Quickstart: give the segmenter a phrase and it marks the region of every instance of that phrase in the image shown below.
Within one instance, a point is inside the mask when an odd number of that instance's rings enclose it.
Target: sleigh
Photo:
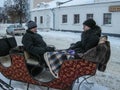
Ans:
[[[95,61],[87,60],[84,58],[77,59],[73,60],[65,60],[62,64],[60,69],[58,73],[58,78],[53,78],[49,81],[41,81],[34,78],[29,71],[27,66],[27,62],[24,51],[23,47],[19,46],[17,46],[17,50],[15,49],[11,50],[10,54],[9,55],[11,59],[11,66],[7,67],[6,67],[1,64],[0,65],[0,71],[6,78],[10,79],[10,84],[11,86],[11,81],[13,80],[22,82],[27,83],[28,83],[27,90],[29,89],[29,84],[31,84],[41,86],[48,87],[48,89],[51,88],[59,89],[64,90],[72,90],[74,82],[76,82],[74,81],[80,77],[85,76],[87,75],[92,76],[94,76],[95,75],[100,63],[100,62]],[[88,78],[84,78],[85,81]],[[83,82],[82,80],[81,84]]]

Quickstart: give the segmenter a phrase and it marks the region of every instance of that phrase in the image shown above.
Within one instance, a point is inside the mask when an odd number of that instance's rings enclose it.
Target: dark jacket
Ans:
[[[22,43],[24,47],[26,50],[27,51],[32,54],[35,55],[43,55],[47,50],[47,46],[42,37],[42,36],[36,33],[34,33],[29,30],[27,30],[25,35],[24,35],[22,39]]]
[[[83,31],[81,37],[81,41],[76,42],[76,43],[72,46],[69,48],[72,49],[76,51],[78,53],[83,53],[90,49],[94,47],[98,44],[99,40],[99,38],[101,34],[100,30],[99,31],[100,28],[97,30],[100,32],[96,32],[95,29],[91,29],[87,31]]]

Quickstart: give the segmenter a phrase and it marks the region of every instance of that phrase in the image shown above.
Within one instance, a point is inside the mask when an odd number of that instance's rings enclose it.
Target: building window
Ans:
[[[67,15],[62,15],[62,23],[67,23]]]
[[[34,20],[37,24],[37,17],[34,17]]]
[[[40,24],[43,24],[43,16],[40,16]]]
[[[78,24],[80,21],[80,15],[78,14],[74,14],[74,24]]]
[[[87,14],[86,19],[93,19],[93,14]]]
[[[104,18],[103,23],[104,24],[111,24],[111,18],[112,14],[110,13],[104,13],[103,20]]]

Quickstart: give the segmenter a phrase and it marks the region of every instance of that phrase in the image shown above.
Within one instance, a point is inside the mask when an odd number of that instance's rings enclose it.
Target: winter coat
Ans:
[[[47,46],[42,37],[42,36],[36,33],[34,33],[29,30],[28,29],[25,35],[24,35],[22,39],[22,43],[24,47],[26,50],[27,51],[32,54],[35,55],[43,55],[47,50],[46,51]]]
[[[99,28],[97,32],[93,29],[91,29],[87,31],[83,31],[81,37],[81,41],[76,42],[74,45],[69,48],[70,49],[75,50],[75,52],[79,53],[83,53],[90,49],[94,47],[98,44],[100,35],[101,35],[101,31]],[[96,30],[97,30],[97,29],[96,28]]]
[[[97,46],[89,50],[82,55],[82,57],[83,59],[95,62],[99,63],[98,64],[98,70],[101,71],[105,71],[107,63],[108,63],[110,56],[111,52],[110,48],[110,44],[109,41],[105,41],[107,42],[99,44]]]

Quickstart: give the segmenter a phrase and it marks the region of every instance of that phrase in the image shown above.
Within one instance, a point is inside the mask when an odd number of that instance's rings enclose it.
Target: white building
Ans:
[[[120,0],[71,0],[59,0],[61,2],[57,2],[59,1],[57,0],[55,0],[48,3],[40,4],[42,5],[38,8],[31,10],[31,19],[36,21],[38,25],[38,29],[39,28],[43,30],[48,29],[56,30],[73,31],[82,31],[83,26],[82,24],[85,20],[89,18],[93,18],[102,29],[102,32],[105,33],[112,35],[120,36]]]

